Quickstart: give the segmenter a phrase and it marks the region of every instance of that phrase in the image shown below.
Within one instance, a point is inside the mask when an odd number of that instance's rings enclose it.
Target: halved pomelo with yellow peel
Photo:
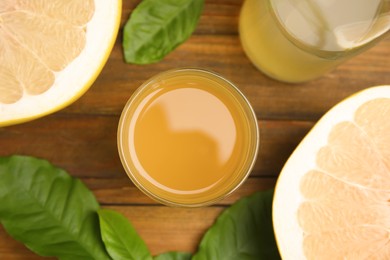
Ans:
[[[121,0],[1,0],[0,5],[0,126],[8,125],[23,122],[49,114],[63,108],[78,99],[92,84],[97,77],[107,60],[115,41],[118,31],[121,13]]]
[[[352,96],[338,104],[323,116],[298,146],[288,160],[280,174],[275,190],[273,206],[273,217],[274,229],[279,249],[283,259],[390,259],[390,112],[390,86],[381,86],[367,89]]]

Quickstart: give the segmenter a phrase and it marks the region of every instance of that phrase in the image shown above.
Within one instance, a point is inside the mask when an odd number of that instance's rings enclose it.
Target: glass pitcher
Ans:
[[[241,42],[245,52],[255,66],[267,75],[275,79],[286,82],[295,83],[303,82],[314,79],[328,72],[347,59],[367,49],[388,35],[390,27],[390,0],[245,0],[240,14],[239,29]]]

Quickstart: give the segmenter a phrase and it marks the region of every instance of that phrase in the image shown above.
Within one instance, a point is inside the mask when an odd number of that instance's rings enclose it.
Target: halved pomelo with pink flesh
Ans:
[[[81,96],[93,83],[107,60],[117,35],[121,13],[121,0],[91,0],[1,0],[0,5],[0,126],[8,125],[22,122],[46,115],[65,107]]]
[[[341,102],[324,115],[303,140],[290,157],[281,172],[276,186],[273,207],[273,220],[275,233],[281,255],[285,259],[390,259],[390,110],[390,86],[379,86],[362,91]]]

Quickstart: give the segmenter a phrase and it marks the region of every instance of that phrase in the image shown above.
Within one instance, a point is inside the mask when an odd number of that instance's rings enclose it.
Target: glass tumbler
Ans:
[[[127,174],[136,186],[148,196],[165,205],[180,207],[199,207],[213,204],[230,194],[241,186],[250,173],[256,161],[260,138],[256,115],[249,102],[240,90],[232,83],[223,77],[211,71],[195,68],[180,68],[160,73],[148,80],[137,89],[123,109],[118,128],[118,149],[121,161]]]

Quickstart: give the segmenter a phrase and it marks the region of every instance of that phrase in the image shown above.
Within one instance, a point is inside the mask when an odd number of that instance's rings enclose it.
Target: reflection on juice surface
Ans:
[[[214,81],[212,77],[203,77],[189,72],[173,77],[168,77],[157,81],[145,87],[141,88],[124,111],[120,124],[118,143],[122,161],[130,177],[136,185],[149,195],[164,202],[195,205],[210,202],[229,193],[245,179],[252,166],[257,152],[258,138],[257,121],[248,103],[239,92],[221,79]]]
[[[133,138],[134,146],[131,156],[136,159],[138,171],[146,178],[157,186],[175,193],[195,193],[209,188],[222,179],[224,175],[233,173],[231,168],[237,167],[240,149],[243,141],[243,131],[235,121],[227,106],[218,98],[209,92],[193,87],[186,87],[170,90],[168,86],[164,91],[157,90],[144,106],[139,106],[132,119],[129,135]]]

